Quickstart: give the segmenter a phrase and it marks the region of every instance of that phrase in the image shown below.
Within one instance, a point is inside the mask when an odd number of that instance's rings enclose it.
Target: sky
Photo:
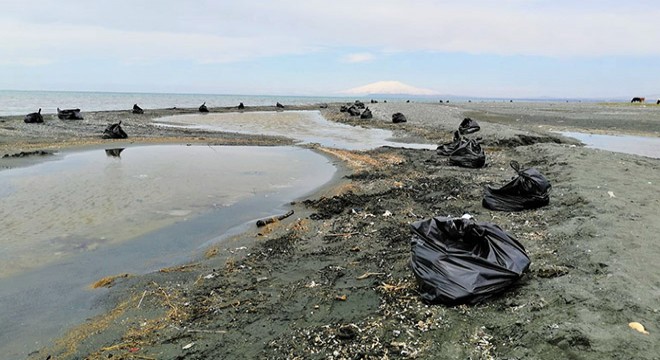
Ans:
[[[655,1],[566,0],[491,0],[461,1],[397,0],[214,1],[132,0],[3,0],[0,15],[0,90],[40,90],[234,94],[255,95],[340,95],[342,91],[380,81],[395,81],[449,95],[507,98],[616,98],[660,94],[660,7]]]

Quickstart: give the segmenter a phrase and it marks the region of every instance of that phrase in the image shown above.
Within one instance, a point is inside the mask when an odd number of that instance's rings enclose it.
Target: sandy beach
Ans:
[[[75,327],[51,346],[31,353],[28,359],[382,359],[386,358],[453,359],[660,359],[660,267],[656,261],[660,254],[657,187],[660,182],[660,159],[590,149],[556,132],[563,131],[660,136],[660,105],[576,103],[473,102],[443,104],[383,102],[369,105],[375,119],[363,120],[339,112],[340,104],[332,104],[320,113],[329,120],[351,125],[392,130],[400,142],[438,144],[447,142],[466,115],[479,122],[482,130],[469,137],[481,137],[488,163],[483,169],[457,168],[431,150],[383,147],[368,151],[352,151],[318,147],[314,150],[338,160],[344,177],[291,204],[296,215],[262,228],[255,228],[208,248],[203,259],[152,273],[108,279],[100,286],[112,287],[100,305],[103,313]],[[524,245],[532,262],[530,269],[513,288],[476,306],[427,305],[419,299],[418,287],[410,268],[410,223],[435,216],[460,216],[466,213],[502,227]],[[0,159],[1,169],[41,162],[39,155],[13,156],[25,152],[149,143],[194,143],[214,145],[291,145],[288,138],[153,126],[152,120],[163,116],[196,113],[197,109],[160,109],[136,115],[127,111],[87,112],[83,121],[62,121],[51,115],[44,116],[46,124],[23,124],[23,116],[0,117]],[[481,206],[484,186],[500,186],[516,175],[509,165],[512,160],[541,171],[553,185],[549,206],[516,213],[490,211]],[[129,137],[125,140],[104,140],[99,137],[106,125],[120,120]],[[391,124],[391,115],[397,111],[406,115],[408,123]],[[629,328],[630,322],[643,323],[648,335]],[[235,112],[236,108],[210,108],[211,112]],[[245,111],[276,111],[274,107],[249,108]],[[318,110],[318,106],[303,106],[285,110]]]

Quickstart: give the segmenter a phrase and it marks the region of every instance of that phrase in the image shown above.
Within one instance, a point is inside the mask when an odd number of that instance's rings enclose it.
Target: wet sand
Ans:
[[[545,109],[551,105],[527,103],[515,105],[383,103],[370,105],[374,120],[358,120],[338,112],[339,103],[323,111],[325,118],[342,123],[390,129],[407,142],[446,143],[466,113],[479,122],[483,130],[471,136],[483,137],[489,165],[481,170],[451,167],[445,159],[428,150],[384,148],[362,152],[319,149],[343,161],[348,170],[346,178],[293,205],[296,215],[266,228],[252,229],[210,249],[199,262],[137,277],[117,279],[103,304],[107,312],[74,329],[55,346],[31,354],[31,359],[120,358],[163,359],[254,358],[431,358],[657,359],[660,352],[660,305],[660,269],[657,264],[660,202],[655,190],[660,182],[660,160],[585,148],[548,130],[615,132],[608,117],[600,112],[615,111],[622,115],[617,127],[631,133],[655,136],[660,128],[659,109],[590,104],[587,110],[579,104],[560,105],[567,115],[552,117]],[[410,222],[438,215],[459,216],[468,212],[481,221],[493,221],[521,241],[533,261],[529,272],[510,290],[479,305],[449,307],[421,303],[410,268]],[[484,185],[502,185],[515,174],[507,165],[512,160],[538,168],[554,186],[548,207],[517,213],[492,212],[480,206]],[[93,134],[91,124],[68,130],[64,124],[53,125],[53,133],[24,130],[18,120],[6,119],[0,123],[0,149],[6,153],[79,143],[72,134]],[[121,117],[147,141],[173,141],[286,143],[286,139],[153,128],[144,120],[134,122],[128,113],[94,113],[99,125]],[[397,110],[409,117],[406,124],[390,124],[390,115]],[[633,320],[642,323],[650,334],[638,333],[627,326]]]

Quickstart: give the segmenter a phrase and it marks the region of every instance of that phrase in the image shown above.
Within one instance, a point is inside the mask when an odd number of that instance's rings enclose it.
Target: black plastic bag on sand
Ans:
[[[480,127],[476,121],[470,118],[464,118],[464,119],[459,126],[459,130],[460,134],[470,134],[476,132],[480,130]]]
[[[544,206],[549,203],[549,193],[551,189],[551,184],[540,172],[533,168],[526,169],[521,171],[520,166],[516,161],[511,161],[511,166],[516,172],[518,176],[510,182],[498,189],[486,187],[482,205],[486,208],[493,210],[504,211],[519,211],[527,209],[532,209]]]
[[[455,130],[454,135],[452,142],[440,145],[438,147],[436,151],[439,155],[445,156],[449,156],[462,144],[467,142],[459,133],[459,132]]]
[[[118,123],[109,125],[105,130],[102,137],[105,139],[125,139],[128,137],[127,135],[121,127],[121,121]]]
[[[449,158],[451,164],[457,165],[463,167],[476,168],[480,168],[485,165],[486,157],[484,152],[478,141],[471,139],[460,144],[451,154]]]
[[[519,279],[529,266],[530,261],[523,246],[514,238],[505,232],[498,226],[490,223],[478,222],[464,216],[463,218],[436,217],[411,224],[412,235],[412,254],[410,265],[420,287],[422,300],[431,303],[442,303],[447,305],[470,304],[477,303],[503,291]]]

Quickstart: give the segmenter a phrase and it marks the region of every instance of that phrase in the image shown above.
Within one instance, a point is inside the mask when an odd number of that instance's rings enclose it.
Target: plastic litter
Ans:
[[[128,137],[127,135],[121,127],[121,121],[118,123],[112,124],[110,125],[105,129],[102,137],[105,139],[125,139]]]
[[[460,135],[459,131],[455,131],[454,136],[452,142],[439,145],[436,151],[439,155],[445,156],[449,156],[462,144],[468,141]]]
[[[472,139],[463,142],[451,153],[449,159],[451,164],[463,167],[474,168],[480,168],[484,166],[486,161],[486,156],[482,148],[477,140]]]
[[[411,224],[412,238],[412,253],[410,265],[420,287],[422,300],[431,303],[442,303],[447,305],[472,304],[480,302],[505,290],[518,280],[529,267],[530,261],[522,244],[495,224],[478,222],[471,218],[436,217]]]
[[[404,114],[400,113],[394,113],[392,116],[392,122],[395,123],[400,123],[407,122],[407,119]]]
[[[532,209],[544,206],[549,203],[549,194],[551,189],[551,185],[547,179],[537,170],[532,167],[521,171],[519,163],[515,161],[511,161],[510,165],[518,175],[517,177],[499,189],[486,187],[482,205],[488,209],[502,211],[519,211],[527,209]]]
[[[480,127],[476,121],[470,118],[464,118],[464,119],[459,126],[459,130],[460,134],[470,134],[476,132],[480,130]]]

